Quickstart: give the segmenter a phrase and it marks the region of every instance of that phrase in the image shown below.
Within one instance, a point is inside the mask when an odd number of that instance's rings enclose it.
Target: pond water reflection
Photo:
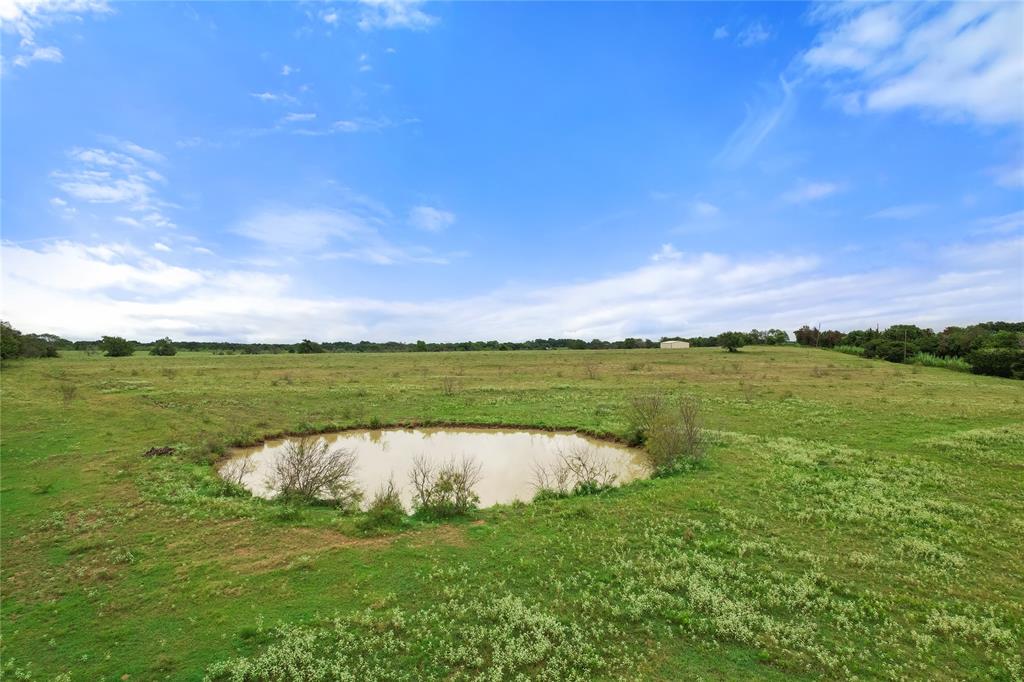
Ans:
[[[353,475],[368,497],[391,477],[401,489],[403,501],[409,508],[412,496],[409,477],[414,458],[421,457],[440,464],[470,456],[481,465],[481,479],[475,488],[481,507],[521,500],[529,501],[535,493],[536,469],[540,467],[550,470],[559,465],[564,455],[584,453],[591,461],[614,475],[616,485],[648,476],[641,450],[576,434],[544,431],[459,428],[417,428],[351,431],[320,435],[333,449],[340,448],[355,451],[357,464]],[[267,482],[275,461],[284,454],[291,438],[264,442],[258,446],[233,450],[231,458],[221,466],[222,475],[233,469],[237,473],[240,459],[248,457],[248,464],[241,478],[241,483],[255,495],[268,498],[276,494]]]

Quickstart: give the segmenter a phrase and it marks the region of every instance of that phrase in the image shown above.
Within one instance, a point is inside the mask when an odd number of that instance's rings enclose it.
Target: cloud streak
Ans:
[[[468,297],[413,301],[355,297],[304,297],[293,293],[291,277],[254,271],[207,272],[176,267],[123,245],[88,246],[64,241],[34,249],[3,243],[3,317],[30,331],[50,331],[75,338],[93,338],[111,332],[144,339],[167,335],[183,339],[231,339],[251,341],[293,341],[299,338],[369,340],[428,338],[441,341],[490,338],[517,339],[553,336],[616,338],[670,334],[710,334],[729,328],[777,327],[791,330],[810,321],[841,329],[911,321],[932,326],[1020,316],[1022,263],[1011,256],[1024,245],[1019,238],[948,246],[930,269],[896,268],[835,274],[825,260],[811,256],[766,256],[738,259],[712,253],[686,254],[667,244],[643,266],[605,277],[564,285],[511,286]]]

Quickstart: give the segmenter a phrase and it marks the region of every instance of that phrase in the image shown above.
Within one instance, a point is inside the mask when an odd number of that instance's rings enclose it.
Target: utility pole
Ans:
[[[907,351],[907,334],[908,330],[905,326],[904,333],[904,339],[903,360],[904,365],[906,361]]]

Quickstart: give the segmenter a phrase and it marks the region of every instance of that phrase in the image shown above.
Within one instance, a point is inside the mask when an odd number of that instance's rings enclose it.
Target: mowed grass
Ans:
[[[719,349],[237,356],[109,357],[78,355],[5,364],[2,374],[2,536],[2,643],[6,678],[159,679],[306,679],[617,679],[1021,679],[1024,668],[1024,383],[933,368],[903,366],[811,349],[756,347],[730,354]],[[622,436],[628,399],[649,392],[700,397],[713,442],[705,465],[672,477],[641,482],[597,496],[493,508],[450,524],[418,523],[401,532],[364,538],[353,521],[325,508],[289,513],[271,502],[219,495],[214,471],[200,456],[212,446],[253,441],[267,435],[357,425],[440,421],[543,426]],[[144,450],[169,444],[179,450],[175,457],[143,458]]]

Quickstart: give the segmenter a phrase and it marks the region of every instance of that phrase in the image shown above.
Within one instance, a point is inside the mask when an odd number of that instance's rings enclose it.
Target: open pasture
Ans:
[[[735,354],[720,349],[221,356],[186,352],[170,357],[107,358],[69,352],[59,359],[14,361],[2,371],[3,659],[9,679],[342,679],[698,679],[1021,679],[1024,674],[1024,383],[793,347],[749,347]],[[360,426],[440,423],[518,425],[623,437],[630,398],[648,393],[699,398],[711,444],[705,462],[677,475],[636,482],[602,494],[488,508],[448,523],[411,520],[403,529],[377,534],[362,533],[357,519],[328,508],[290,508],[266,500],[224,495],[212,464],[225,447],[277,435]],[[173,456],[142,457],[148,449],[173,446]]]

